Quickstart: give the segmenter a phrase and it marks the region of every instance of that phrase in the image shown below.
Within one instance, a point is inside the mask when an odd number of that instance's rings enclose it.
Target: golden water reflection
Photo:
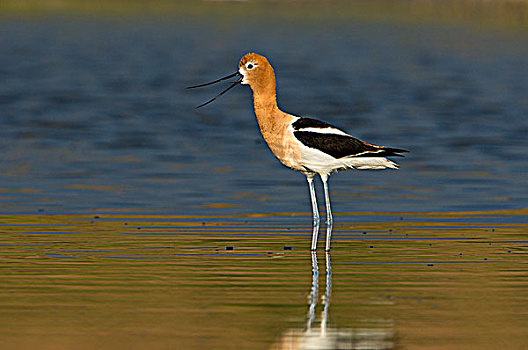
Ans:
[[[328,327],[329,312],[330,308],[332,293],[332,272],[330,252],[325,252],[325,287],[324,292],[320,296],[319,287],[319,277],[320,273],[317,257],[317,252],[311,251],[312,263],[312,283],[309,295],[309,306],[307,316],[307,322],[304,328],[296,328],[290,329],[283,333],[278,342],[273,344],[270,348],[272,350],[303,350],[316,349],[323,350],[346,349],[359,349],[386,350],[394,348],[394,333],[392,319],[389,323],[385,320],[379,320],[383,327],[371,328],[334,328]],[[314,323],[316,320],[316,310],[318,303],[320,297],[322,309],[318,327]]]
[[[310,215],[263,214],[247,216],[203,217],[108,211],[100,211],[78,215],[0,215],[0,342],[2,349],[106,349],[125,348],[224,349],[315,348],[343,348],[496,349],[507,343],[509,349],[525,349],[528,344],[526,333],[528,293],[527,271],[528,231],[527,211],[463,213],[376,213],[337,215],[334,228],[331,257],[323,254],[324,239],[320,239],[318,256],[312,256],[309,250],[311,232]]]

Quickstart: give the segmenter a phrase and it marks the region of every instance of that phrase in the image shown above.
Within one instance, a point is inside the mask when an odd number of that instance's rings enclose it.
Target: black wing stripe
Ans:
[[[309,128],[332,128],[337,129],[332,125],[323,121],[317,120],[316,119],[300,117],[298,120],[293,123],[292,124],[292,128],[293,127],[295,131],[302,129]]]
[[[308,147],[317,149],[336,158],[340,158],[365,152],[370,152],[377,150],[373,147],[370,147],[359,140],[349,136],[333,134],[322,134],[314,132],[297,131],[293,134],[301,143]]]
[[[295,131],[294,136],[304,145],[311,148],[317,149],[335,158],[340,158],[349,156],[368,157],[403,156],[397,153],[408,152],[400,149],[382,147],[369,144],[350,136],[334,134],[323,134],[315,132],[301,131]]]

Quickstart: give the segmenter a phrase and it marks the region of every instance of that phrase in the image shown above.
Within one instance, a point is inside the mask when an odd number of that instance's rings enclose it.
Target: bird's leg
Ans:
[[[318,224],[320,220],[317,202],[314,184],[313,180],[314,176],[315,175],[307,175],[307,179],[309,186],[311,201],[313,213],[313,223],[315,226],[316,222]]]
[[[330,200],[328,186],[328,175],[326,174],[320,174],[321,179],[323,183],[324,191],[326,206],[327,221],[326,222],[327,226],[326,239],[326,246],[325,250],[330,252],[330,244],[333,225],[333,218],[332,216]]]
[[[313,182],[314,174],[306,174],[307,179],[309,187],[312,207],[313,213],[313,227],[311,249],[313,251],[315,251],[317,247],[317,241],[319,232],[319,228],[320,220],[316,197],[314,184]]]

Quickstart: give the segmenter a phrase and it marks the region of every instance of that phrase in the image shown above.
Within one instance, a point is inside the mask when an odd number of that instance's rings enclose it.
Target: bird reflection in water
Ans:
[[[309,305],[306,325],[304,329],[290,329],[283,333],[279,340],[269,348],[273,350],[322,350],[345,349],[360,349],[383,350],[394,349],[394,333],[392,329],[387,327],[373,328],[328,328],[329,309],[332,295],[332,270],[331,265],[330,252],[326,252],[325,256],[326,268],[326,284],[324,294],[321,295],[321,302],[323,307],[319,327],[316,326],[316,310],[320,295],[319,290],[319,275],[320,275],[316,251],[311,251],[312,267],[312,284],[308,300]]]

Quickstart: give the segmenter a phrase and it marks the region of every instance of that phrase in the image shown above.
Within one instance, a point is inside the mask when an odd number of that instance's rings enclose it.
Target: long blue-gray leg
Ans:
[[[313,180],[314,178],[314,174],[306,174],[307,180],[309,186],[311,202],[312,206],[313,214],[313,230],[312,234],[311,251],[315,251],[317,247],[317,241],[319,232],[319,228],[320,220],[315,191]]]
[[[333,219],[331,209],[330,199],[328,185],[328,175],[326,174],[320,174],[321,179],[323,183],[325,199],[326,207],[327,220],[326,222],[327,226],[326,233],[326,246],[325,250],[330,252],[330,244],[333,225]]]

